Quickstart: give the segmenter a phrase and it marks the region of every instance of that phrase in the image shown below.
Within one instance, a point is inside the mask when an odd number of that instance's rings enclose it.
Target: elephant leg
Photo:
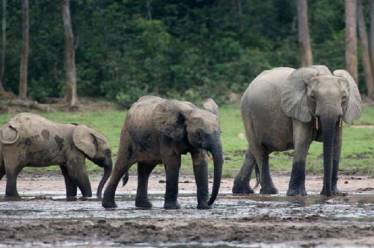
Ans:
[[[105,190],[102,202],[102,206],[105,208],[113,208],[117,207],[115,200],[115,192],[119,183],[120,179],[126,174],[127,175],[128,171],[132,165],[136,162],[132,155],[133,153],[131,145],[129,144],[125,134],[121,134],[120,149],[119,147],[118,157],[114,167],[112,173]],[[127,182],[127,177],[125,175],[126,182]]]
[[[6,167],[5,168],[7,180],[6,185],[6,189],[5,196],[6,198],[11,200],[14,199],[16,200],[20,198],[20,197],[17,190],[17,177],[21,169],[19,166],[11,164],[8,163]]]
[[[294,136],[293,140],[295,149],[292,168],[291,177],[289,183],[289,187],[287,193],[288,196],[302,195],[302,196],[306,195],[305,184],[305,170],[306,158],[310,143],[311,143],[312,139],[310,132],[310,127],[307,125],[295,121],[293,125],[294,127]]]
[[[254,166],[257,166],[256,161],[253,155],[249,149],[246,152],[244,161],[240,170],[235,178],[234,183],[232,190],[233,195],[234,194],[250,194],[254,193],[253,189],[251,189],[250,184],[250,179]]]
[[[192,159],[193,163],[193,167],[195,178],[197,189],[197,196],[198,204],[197,208],[200,209],[208,209],[212,207],[208,205],[209,196],[208,185],[208,165],[205,154],[202,150],[198,150],[198,151],[191,152]]]
[[[166,176],[166,188],[165,199],[164,208],[167,209],[178,209],[181,207],[180,206],[177,200],[178,194],[178,187],[179,171],[181,163],[181,156],[177,154],[173,153],[173,154],[164,155],[163,162],[165,166]]]
[[[253,147],[253,154],[258,165],[260,174],[260,183],[261,187],[260,192],[262,194],[277,194],[278,192],[276,188],[275,187],[270,174],[269,163],[269,153],[262,148],[261,145],[260,145]]]
[[[63,165],[61,165],[60,168],[62,173],[64,177],[66,190],[66,196],[67,200],[74,200],[76,199],[77,191],[77,186],[75,182],[71,178],[68,173],[68,172],[67,168]]]
[[[138,162],[138,182],[136,200],[136,207],[144,209],[148,209],[152,208],[152,205],[148,198],[148,182],[150,173],[152,172],[156,165],[157,164],[148,164]]]
[[[91,186],[88,175],[85,165],[84,161],[84,157],[80,158],[78,158],[72,159],[67,162],[66,166],[68,173],[68,175],[78,187],[79,188],[81,192],[83,197],[92,197],[92,191]]]
[[[333,160],[332,182],[332,194],[339,194],[339,191],[337,185],[338,177],[338,173],[340,158],[341,154],[342,136],[342,128],[338,128],[340,129],[338,130],[334,141]]]
[[[2,179],[5,174],[5,168],[2,164],[0,167],[0,181]],[[1,165],[1,161],[0,163]]]

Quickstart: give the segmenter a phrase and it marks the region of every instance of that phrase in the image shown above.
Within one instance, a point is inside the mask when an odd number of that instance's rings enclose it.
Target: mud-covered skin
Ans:
[[[332,73],[326,66],[313,66],[297,69],[283,67],[265,71],[253,80],[243,95],[241,103],[241,113],[249,146],[241,169],[235,179],[232,191],[236,194],[243,194],[254,193],[249,186],[249,178],[254,167],[258,170],[261,187],[260,194],[273,194],[277,193],[270,174],[269,163],[269,154],[275,151],[295,150],[292,167],[291,177],[287,194],[291,196],[298,195],[306,195],[305,184],[305,162],[309,147],[312,141],[322,141],[324,146],[323,150],[324,160],[324,176],[321,194],[328,196],[339,193],[336,185],[338,178],[338,171],[341,149],[341,124],[343,120],[349,124],[360,116],[361,110],[361,100],[356,84],[347,71],[337,70]]]
[[[188,102],[164,99],[152,96],[144,96],[131,106],[121,132],[120,143],[117,160],[109,182],[106,188],[102,204],[106,208],[115,208],[115,192],[120,179],[124,176],[123,182],[126,183],[129,169],[134,163],[138,163],[138,186],[136,200],[136,207],[146,209],[152,206],[147,196],[148,179],[149,175],[157,164],[164,163],[166,175],[165,209],[176,209],[180,208],[178,201],[178,180],[182,154],[191,153],[192,157],[197,187],[198,209],[208,209],[214,201],[218,193],[221,175],[223,160],[218,119],[218,107],[212,99],[206,101],[203,110]],[[212,153],[214,164],[214,179],[211,198],[208,197],[208,180],[206,151]]]
[[[16,115],[7,123],[0,128],[0,141],[1,145],[0,154],[0,178],[5,172],[7,179],[5,194],[10,199],[19,198],[16,185],[17,177],[18,173],[25,167],[43,167],[53,165],[59,165],[65,179],[66,187],[66,194],[68,199],[76,198],[78,187],[84,197],[92,197],[92,191],[85,165],[85,159],[86,157],[104,168],[103,182],[98,191],[99,192],[110,174],[112,165],[110,151],[110,147],[105,137],[92,129],[82,125],[76,125],[55,123],[35,114],[27,113],[22,113]]]

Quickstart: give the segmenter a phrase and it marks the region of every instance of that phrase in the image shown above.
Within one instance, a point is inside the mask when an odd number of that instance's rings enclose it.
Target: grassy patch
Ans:
[[[374,128],[367,127],[363,128],[357,128],[345,126],[343,133],[343,147],[341,165],[341,171],[352,173],[356,173],[374,175]],[[241,166],[247,143],[244,137],[244,132],[239,110],[238,106],[228,105],[230,106],[223,106],[220,111],[221,119],[222,138],[225,155],[225,162],[223,175],[227,177],[231,177],[235,175]],[[112,146],[114,159],[116,159],[120,132],[126,113],[125,111],[112,110],[103,112],[71,113],[65,112],[44,113],[42,115],[52,120],[64,123],[82,123],[98,130],[107,136]],[[292,157],[293,151],[277,152],[272,154],[270,162],[272,172],[277,171],[284,171],[289,173],[291,171]],[[307,169],[309,172],[320,173],[322,170],[322,144],[314,142],[311,146],[307,160]],[[361,118],[356,124],[365,125],[374,125],[374,108],[366,107]],[[191,159],[186,154],[183,158],[182,172],[192,174]],[[25,171],[41,171],[46,170],[53,171],[58,170],[57,167],[42,168],[44,169],[29,168]],[[5,123],[12,115],[10,114],[0,114],[0,124]],[[100,171],[102,169],[88,161],[88,167],[90,171]],[[163,169],[160,165],[157,170],[162,173]],[[213,170],[212,165],[209,170]]]

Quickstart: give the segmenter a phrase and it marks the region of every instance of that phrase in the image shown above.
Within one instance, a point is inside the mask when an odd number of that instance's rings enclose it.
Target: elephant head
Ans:
[[[100,181],[97,191],[97,197],[101,198],[102,189],[109,177],[111,173],[112,169],[112,162],[110,145],[105,136],[98,132],[84,125],[79,125],[75,127],[73,134],[73,140],[74,144],[79,150],[85,154],[87,158],[99,166],[104,168],[104,173]]]
[[[326,66],[313,66],[298,69],[292,72],[286,81],[282,86],[281,93],[281,108],[287,116],[305,123],[311,122],[312,120],[316,121],[316,126],[317,130],[321,125],[324,148],[324,188],[322,194],[331,195],[331,171],[334,139],[335,139],[342,120],[350,124],[361,115],[361,100],[356,83],[346,70],[337,70],[332,74]]]
[[[201,109],[188,102],[172,100],[165,101],[159,105],[155,112],[156,125],[160,133],[168,137],[177,143],[188,143],[188,145],[194,149],[204,149],[212,154],[214,166],[214,180],[211,195],[207,205],[212,205],[217,197],[220,185],[221,177],[222,173],[223,159],[222,147],[220,137],[220,132],[218,114],[218,106],[212,99],[208,99],[203,105],[204,109]]]

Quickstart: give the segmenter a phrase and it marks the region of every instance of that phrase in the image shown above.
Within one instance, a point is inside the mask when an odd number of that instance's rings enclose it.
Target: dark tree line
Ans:
[[[78,95],[105,98],[127,104],[144,94],[159,94],[171,97],[198,98],[211,96],[225,101],[229,92],[241,92],[261,70],[277,66],[297,67],[301,65],[324,64],[332,68],[347,68],[360,83],[360,90],[374,98],[369,68],[373,78],[374,30],[374,4],[372,0],[352,0],[340,1],[318,0],[313,1],[299,0],[253,0],[249,1],[239,0],[180,0],[155,0],[95,1],[89,0],[33,1],[23,0],[19,2],[2,0],[2,36],[0,78],[0,89],[11,91],[23,98],[27,97],[44,102],[51,97],[65,98],[72,107],[78,103]]]

